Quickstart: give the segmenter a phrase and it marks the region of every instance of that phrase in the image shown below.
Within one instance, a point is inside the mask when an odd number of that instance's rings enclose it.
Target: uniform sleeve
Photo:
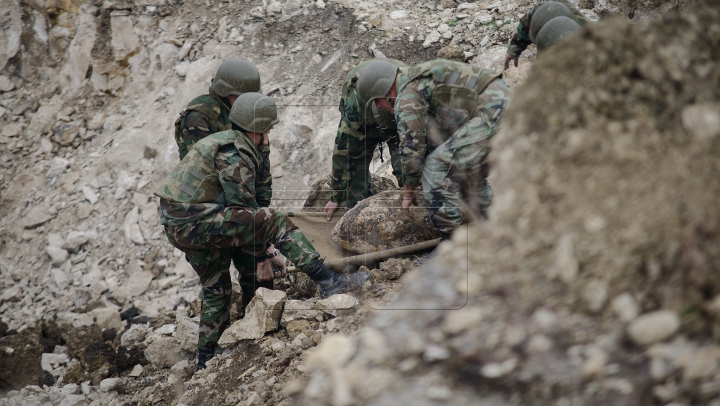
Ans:
[[[419,186],[427,152],[427,136],[426,129],[429,105],[428,96],[432,89],[432,78],[426,78],[413,81],[407,84],[396,100],[395,107],[396,118],[399,141],[399,151],[404,185],[414,187]]]
[[[198,112],[194,111],[190,111],[184,121],[182,128],[182,137],[178,139],[176,136],[176,142],[178,146],[180,159],[182,160],[196,142],[212,134],[210,123],[206,117]]]
[[[257,207],[255,182],[256,178],[256,171],[255,166],[250,158],[242,156],[233,145],[229,145],[220,149],[215,159],[215,164],[227,206]]]
[[[534,7],[521,18],[518,24],[516,32],[512,38],[508,47],[507,54],[518,59],[521,54],[532,42],[530,39],[529,34],[531,19],[536,7]]]
[[[259,207],[269,207],[272,199],[272,179],[270,157],[270,145],[262,145],[258,147],[262,160],[259,167],[255,184],[256,190],[256,200]]]
[[[348,153],[349,149],[358,141],[364,138],[363,129],[362,116],[359,111],[360,107],[359,100],[355,91],[351,90],[348,97],[343,99],[343,106],[341,114],[341,118],[336,136],[332,159],[332,165],[331,188],[333,190],[330,201],[337,203],[343,203],[346,199],[346,191],[351,181],[356,175],[356,165],[351,160],[352,154]]]

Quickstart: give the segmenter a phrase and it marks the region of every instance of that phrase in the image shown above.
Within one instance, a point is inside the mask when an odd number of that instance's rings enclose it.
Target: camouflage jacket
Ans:
[[[435,148],[446,140],[464,124],[474,117],[477,106],[477,98],[493,80],[501,76],[499,73],[459,62],[438,59],[419,64],[398,75],[397,82],[398,95],[394,105],[399,139],[404,185],[414,187],[419,184],[424,167],[425,157]]]
[[[521,54],[532,42],[530,38],[530,28],[533,14],[539,6],[550,1],[558,1],[567,5],[570,9],[576,22],[581,26],[594,20],[582,13],[580,9],[571,3],[565,0],[542,0],[527,12],[525,15],[520,18],[516,32],[510,42],[507,50],[507,54],[517,59]]]
[[[262,158],[255,145],[243,131],[229,130],[220,132],[204,138],[195,144],[186,156],[153,193],[166,201],[160,208],[163,225],[174,225],[185,224],[214,213],[220,213],[226,206],[258,207],[256,187],[257,174]]]
[[[361,72],[373,60],[368,60],[361,63],[350,71],[343,86],[340,104],[341,117],[334,145],[331,185],[332,190],[331,201],[342,204],[346,199],[346,191],[350,182],[356,175],[356,167],[352,161],[352,157],[361,155],[367,141],[376,141],[367,144],[373,146],[380,142],[386,142],[391,138],[397,136],[395,119],[389,114],[374,108],[374,103],[365,106],[356,89],[356,82]],[[407,67],[403,62],[391,59],[386,60],[402,68]],[[398,155],[398,150],[391,149],[391,155]]]
[[[222,131],[232,129],[232,124],[229,119],[230,109],[225,101],[215,93],[211,86],[208,94],[199,96],[191,101],[175,123],[175,137],[181,161],[196,142],[212,134]],[[270,146],[262,146],[258,148],[262,157],[262,164],[257,177],[257,200],[261,207],[269,207],[272,197],[272,176],[270,170]]]

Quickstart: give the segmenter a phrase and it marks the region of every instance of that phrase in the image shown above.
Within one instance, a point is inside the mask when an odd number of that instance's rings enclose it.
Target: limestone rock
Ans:
[[[32,229],[37,227],[53,219],[55,215],[49,212],[47,208],[39,205],[32,208],[28,214],[24,217],[23,224],[24,228],[28,229]]]
[[[182,352],[179,340],[174,337],[160,336],[155,338],[147,347],[144,352],[145,356],[150,363],[162,368],[169,368],[181,361]]]
[[[122,387],[122,380],[119,378],[108,378],[101,381],[99,386],[102,392],[119,391]]]
[[[442,48],[438,51],[437,56],[440,59],[444,59],[453,60],[461,62],[465,62],[465,55],[463,51],[460,47],[456,46],[447,46]]]
[[[343,310],[350,309],[358,305],[359,303],[358,299],[350,295],[346,294],[335,294],[325,299],[318,301],[317,308],[321,310]]]
[[[60,265],[67,261],[69,254],[67,250],[55,246],[49,245],[51,246],[46,247],[46,251],[50,257],[53,265]]]
[[[134,33],[132,20],[128,12],[124,11],[113,11],[110,15],[111,19],[112,39],[111,44],[113,48],[113,54],[116,61],[122,61],[133,55],[140,48],[140,38]]]
[[[120,342],[122,346],[129,347],[135,346],[141,344],[145,339],[150,332],[149,327],[144,324],[133,324],[121,337]]]
[[[183,307],[182,309],[178,309],[176,319],[176,330],[175,335],[180,341],[181,348],[186,351],[194,351],[197,347],[197,340],[199,329],[199,324],[188,317],[187,318],[187,313]]]
[[[224,347],[232,345],[241,340],[252,339],[257,339],[263,337],[266,332],[276,330],[279,326],[280,318],[284,302],[287,295],[282,291],[272,290],[264,288],[259,288],[256,292],[256,294],[247,307],[245,317],[232,324],[223,334],[220,339],[219,344]]]
[[[21,45],[21,37],[23,33],[23,24],[22,19],[23,10],[19,7],[19,3],[11,1],[3,1],[3,13],[2,26],[0,26],[0,71],[6,72],[5,67],[8,61],[16,55],[20,49]]]
[[[363,201],[347,212],[335,226],[331,234],[331,239],[344,248],[357,253],[367,253],[415,244],[441,237],[440,233],[432,226],[426,208],[421,206],[409,209],[414,218],[409,218],[401,209],[402,191],[387,191],[375,195]],[[423,201],[421,193],[417,193],[418,202]]]
[[[91,53],[96,41],[97,31],[95,19],[91,13],[83,12],[79,12],[77,25],[78,29],[68,48],[68,56],[66,64],[62,69],[62,76],[65,82],[72,88],[78,88],[84,81],[92,61]]]
[[[412,263],[409,259],[403,258],[392,258],[380,263],[379,269],[373,269],[369,271],[376,280],[394,280],[398,279],[406,272],[412,269]]]
[[[64,249],[74,253],[78,251],[81,246],[88,242],[89,239],[95,237],[96,233],[87,232],[79,231],[73,231],[68,234],[61,246]]]
[[[122,327],[122,323],[119,312],[117,310],[110,308],[98,308],[92,310],[92,314],[95,319],[95,321],[102,329],[109,328],[114,328],[118,330]]]
[[[611,304],[611,308],[620,319],[620,320],[624,322],[628,322],[632,320],[638,316],[639,312],[639,306],[634,298],[631,294],[626,292],[626,293],[621,294],[614,299]]]
[[[118,299],[123,298],[132,298],[143,294],[149,287],[153,279],[153,273],[149,271],[142,271],[133,275],[124,283],[119,288],[114,294]]]
[[[295,320],[315,320],[321,312],[315,310],[311,302],[304,300],[287,300],[284,305],[281,320],[281,324],[286,325]]]
[[[643,315],[637,318],[630,323],[627,330],[631,338],[638,344],[643,345],[647,345],[662,341],[673,335],[678,329],[680,325],[680,320],[675,312],[668,310],[662,310]]]

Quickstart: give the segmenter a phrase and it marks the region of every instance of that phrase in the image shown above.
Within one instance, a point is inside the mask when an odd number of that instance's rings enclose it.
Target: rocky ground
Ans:
[[[668,34],[656,34],[658,24],[627,25],[625,19],[657,18],[671,9],[686,9],[688,2],[579,1],[591,14],[625,17],[582,37],[585,42],[571,47],[519,92],[515,103],[533,114],[511,113],[495,154],[496,209],[490,222],[442,249],[452,252],[465,242],[494,248],[502,261],[475,247],[456,257],[487,265],[475,273],[463,273],[446,258],[433,267],[408,273],[412,285],[396,300],[397,278],[411,267],[409,262],[380,265],[372,282],[355,295],[362,300],[343,310],[320,304],[310,281],[297,275],[275,284],[290,295],[277,327],[260,338],[243,341],[219,356],[206,371],[190,379],[194,361],[192,338],[198,303],[198,281],[181,255],[164,241],[152,195],[153,186],[178,161],[172,137],[172,123],[189,99],[204,92],[219,63],[232,55],[247,58],[260,68],[263,90],[280,104],[281,123],[272,135],[275,206],[301,208],[312,184],[329,173],[340,85],[349,68],[363,59],[384,55],[412,64],[440,56],[500,70],[506,44],[530,1],[467,2],[277,1],[222,2],[159,0],[90,2],[1,0],[0,33],[0,197],[0,389],[5,395],[0,404],[288,404],[290,395],[305,403],[353,403],[466,402],[574,404],[588,399],[687,404],[707,403],[716,398],[712,315],[715,291],[710,272],[717,263],[711,182],[718,168],[704,158],[718,146],[712,126],[718,89],[701,84],[717,83],[717,54],[698,38],[703,29],[709,41],[717,41],[711,12],[665,21]],[[477,305],[456,313],[379,311],[383,306],[455,306],[464,297]],[[599,156],[585,151],[618,151],[623,174],[601,167],[603,178],[590,176]],[[530,49],[504,77],[515,88],[526,80],[536,54]],[[672,328],[647,341],[647,328],[659,323]],[[566,190],[565,165],[581,167]],[[561,143],[543,142],[542,134],[564,134]],[[677,138],[699,140],[695,147],[672,144]],[[623,109],[627,92],[634,92],[633,109]],[[601,201],[607,203],[589,215],[584,208]],[[307,349],[321,342],[323,350],[311,355]],[[552,269],[547,278],[529,269]],[[636,91],[634,81],[653,84]],[[691,34],[672,36],[676,26]],[[363,328],[367,314],[373,314],[370,328]],[[637,144],[637,136],[659,134]],[[587,67],[576,62],[593,54]],[[562,114],[547,108],[568,105]],[[577,106],[596,106],[597,115]],[[621,59],[614,49],[627,46]],[[634,208],[621,216],[618,207]],[[683,185],[683,190],[657,185]]]

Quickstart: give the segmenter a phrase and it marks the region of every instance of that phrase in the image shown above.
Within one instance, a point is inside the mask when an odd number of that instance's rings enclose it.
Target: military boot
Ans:
[[[199,347],[198,350],[198,362],[196,367],[195,372],[206,368],[206,363],[210,361],[214,357],[215,353],[215,348]]]
[[[306,273],[319,287],[321,298],[326,298],[334,294],[340,293],[344,293],[348,291],[362,286],[370,277],[369,273],[364,271],[351,274],[342,274],[332,271],[321,261],[317,261],[312,269]]]

